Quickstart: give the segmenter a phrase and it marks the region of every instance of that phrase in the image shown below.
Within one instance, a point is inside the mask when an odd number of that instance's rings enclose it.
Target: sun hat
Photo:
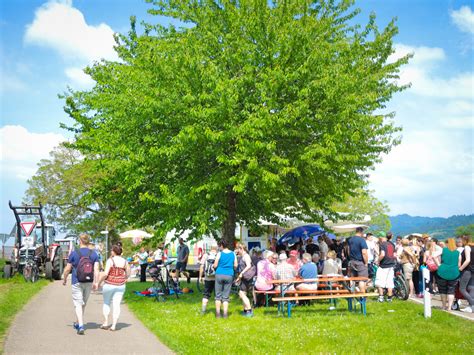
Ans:
[[[281,253],[278,258],[281,262],[282,261],[287,260],[287,256],[286,253]]]
[[[377,233],[377,236],[380,237],[385,238],[386,237],[386,233],[383,231],[381,231]]]
[[[297,256],[298,255],[298,251],[296,250],[291,250],[289,254],[291,255],[289,256]]]

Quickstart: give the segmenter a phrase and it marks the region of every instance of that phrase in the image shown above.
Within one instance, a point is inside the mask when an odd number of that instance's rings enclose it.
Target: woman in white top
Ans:
[[[342,265],[338,264],[336,260],[336,252],[332,250],[328,252],[327,256],[328,258],[324,262],[323,275],[338,274],[342,274]]]

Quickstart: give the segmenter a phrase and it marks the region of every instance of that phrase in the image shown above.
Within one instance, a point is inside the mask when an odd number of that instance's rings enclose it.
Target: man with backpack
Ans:
[[[378,302],[384,302],[384,290],[386,287],[388,297],[386,302],[392,302],[392,297],[394,285],[394,268],[397,262],[395,250],[395,245],[391,241],[392,237],[392,233],[388,233],[385,237],[383,231],[380,235],[380,242],[381,240],[380,248],[379,259],[378,257],[379,265],[376,275],[375,286],[378,288],[379,296]]]
[[[71,282],[72,286],[72,298],[76,316],[76,321],[72,325],[79,335],[84,335],[84,325],[83,316],[86,304],[92,288],[97,289],[99,276],[99,259],[97,254],[94,250],[89,248],[90,236],[86,234],[81,234],[79,237],[79,249],[73,250],[69,256],[67,265],[63,274],[63,285],[66,285],[68,275],[72,272],[72,278]]]
[[[200,264],[199,279],[204,282],[204,287],[202,303],[202,308],[201,312],[203,315],[206,311],[208,301],[215,289],[215,270],[213,265],[217,255],[217,245],[212,245],[209,253],[204,254],[201,259]]]

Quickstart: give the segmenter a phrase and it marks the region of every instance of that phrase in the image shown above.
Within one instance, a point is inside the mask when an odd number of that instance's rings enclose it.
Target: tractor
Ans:
[[[11,260],[4,267],[4,277],[9,278],[16,272],[21,273],[27,281],[36,282],[39,278],[40,274],[44,274],[45,277],[50,280],[60,280],[62,276],[64,265],[65,265],[61,245],[55,242],[56,233],[53,226],[45,223],[42,212],[42,205],[36,206],[25,205],[21,206],[13,206],[9,200],[9,206],[15,215],[16,223],[16,235],[15,244]]]

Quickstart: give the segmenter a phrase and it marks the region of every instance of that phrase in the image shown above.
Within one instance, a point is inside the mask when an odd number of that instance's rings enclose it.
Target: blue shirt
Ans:
[[[79,282],[77,278],[76,268],[78,267],[80,259],[77,250],[73,250],[69,256],[68,261],[68,263],[72,264],[72,283],[73,285],[79,283]],[[98,260],[98,256],[95,251],[93,251],[92,252],[90,256],[91,261],[95,264]],[[90,251],[91,251],[90,249],[86,247],[87,248],[81,248],[79,249],[81,254],[81,256],[87,256]]]
[[[234,264],[235,256],[234,252],[220,252],[220,256],[217,268],[215,274],[234,276]]]
[[[299,270],[299,275],[304,279],[310,279],[317,278],[318,274],[317,268],[316,264],[312,262],[308,262],[308,263],[303,264]],[[309,283],[313,283],[315,282],[311,282]]]
[[[350,249],[350,260],[365,261],[363,260],[362,251],[364,249],[368,249],[366,241],[361,237],[359,236],[353,236],[348,240],[348,244]]]

